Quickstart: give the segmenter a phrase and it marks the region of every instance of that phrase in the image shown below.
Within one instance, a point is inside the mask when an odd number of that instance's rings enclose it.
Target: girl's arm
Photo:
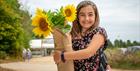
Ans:
[[[96,52],[104,43],[105,38],[104,37],[102,34],[98,33],[94,35],[89,45],[86,49],[75,51],[69,52],[65,52],[64,55],[65,60],[74,60],[85,59],[90,57],[95,54],[96,54]]]

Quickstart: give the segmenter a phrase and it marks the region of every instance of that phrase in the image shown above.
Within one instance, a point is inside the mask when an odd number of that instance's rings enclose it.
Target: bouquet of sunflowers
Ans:
[[[50,10],[46,12],[47,11],[43,11],[42,9],[37,8],[35,16],[32,18],[32,26],[36,27],[33,29],[33,33],[34,32],[36,36],[41,37],[48,37],[46,36],[50,35],[51,31],[52,33],[54,28],[58,28],[64,33],[65,33],[70,30],[70,26],[71,27],[68,23],[69,22],[73,22],[75,20],[76,16],[76,10],[74,5],[68,5],[64,7],[61,7],[59,10],[53,11]]]
[[[71,25],[67,23],[69,22],[73,22],[76,18],[76,9],[74,5],[72,4],[73,5],[68,5],[64,7],[60,7],[62,8],[55,10],[57,11],[50,11],[52,10],[46,11],[45,11],[41,9],[38,8],[36,11],[36,13],[34,17],[32,19],[32,26],[34,26],[34,27],[33,31],[35,35],[41,38],[43,38],[49,36],[51,33],[53,36],[54,40],[55,50],[66,51],[72,51],[71,44],[71,42],[69,40],[67,34],[66,36],[66,32],[67,32],[71,29]],[[66,61],[64,64],[63,62],[58,64],[57,67],[58,67],[58,71],[74,71],[73,62],[71,61]]]

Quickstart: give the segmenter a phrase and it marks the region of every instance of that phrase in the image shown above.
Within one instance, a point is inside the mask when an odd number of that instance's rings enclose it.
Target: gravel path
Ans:
[[[4,68],[13,69],[17,71],[57,71],[57,67],[55,63],[53,62],[53,58],[51,56],[47,56],[47,57],[36,58],[32,58],[28,63],[28,61],[22,62],[16,62],[10,63],[0,64],[0,66]]]
[[[29,61],[22,62],[18,62],[8,63],[0,64],[1,67],[11,69],[18,71],[57,71],[57,67],[53,60],[53,57],[51,56],[46,56],[48,57],[43,57],[33,58],[28,62]],[[124,70],[112,69],[112,71],[140,71],[140,70]]]

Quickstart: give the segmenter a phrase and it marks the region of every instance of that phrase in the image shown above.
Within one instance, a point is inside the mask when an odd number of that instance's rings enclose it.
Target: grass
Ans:
[[[132,70],[140,69],[140,52],[133,53],[123,54],[119,49],[115,48],[116,49],[107,49],[105,52],[108,58],[108,61],[112,68],[127,69],[134,69]]]

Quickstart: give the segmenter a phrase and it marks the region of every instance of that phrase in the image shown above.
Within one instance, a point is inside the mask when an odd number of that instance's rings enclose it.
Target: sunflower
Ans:
[[[43,12],[43,10],[39,9],[37,9],[36,14],[32,19],[32,25],[36,28],[33,29],[33,33],[34,32],[36,36],[43,37],[47,37],[49,34],[50,36],[50,34],[52,30],[49,22],[48,19],[47,14],[46,16]]]
[[[63,15],[67,18],[65,19],[71,22],[75,20],[76,18],[76,9],[74,5],[72,4],[73,5],[68,5],[64,7],[63,11]]]

